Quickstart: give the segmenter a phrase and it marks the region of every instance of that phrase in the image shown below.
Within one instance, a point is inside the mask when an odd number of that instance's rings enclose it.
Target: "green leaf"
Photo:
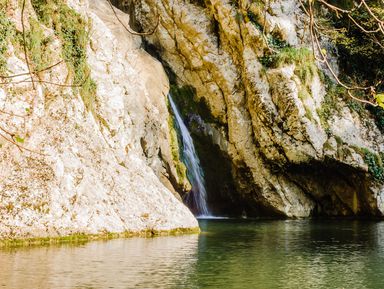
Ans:
[[[384,108],[384,93],[379,93],[381,94],[376,94],[376,96],[375,97],[377,102],[380,107]]]
[[[24,143],[24,138],[22,138],[19,136],[15,136],[15,141],[19,143]]]
[[[322,48],[324,49],[321,49],[321,52],[323,56],[327,56],[327,52],[326,49]]]

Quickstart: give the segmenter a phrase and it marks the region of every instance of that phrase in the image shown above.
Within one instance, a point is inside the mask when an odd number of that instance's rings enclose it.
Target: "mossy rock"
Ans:
[[[175,236],[185,234],[196,234],[200,233],[200,229],[198,227],[194,228],[177,228],[169,230],[152,230],[150,229],[138,231],[128,231],[117,233],[106,232],[98,234],[89,234],[81,233],[63,236],[53,237],[33,238],[15,239],[0,239],[0,249],[8,249],[20,247],[33,247],[38,246],[59,245],[66,244],[79,245],[86,244],[87,242],[103,240],[110,240],[120,238],[142,237],[149,238],[160,236]]]

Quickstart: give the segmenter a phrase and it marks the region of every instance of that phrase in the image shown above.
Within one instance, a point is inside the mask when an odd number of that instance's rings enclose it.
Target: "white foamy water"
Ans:
[[[197,216],[201,217],[204,216],[211,216],[207,204],[206,199],[207,195],[205,187],[204,173],[200,165],[200,161],[196,153],[193,141],[191,136],[181,117],[181,116],[171,96],[168,96],[170,103],[171,107],[175,117],[177,127],[181,136],[182,144],[182,159],[187,168],[187,175],[192,187],[191,193],[190,191],[185,198],[185,202]]]

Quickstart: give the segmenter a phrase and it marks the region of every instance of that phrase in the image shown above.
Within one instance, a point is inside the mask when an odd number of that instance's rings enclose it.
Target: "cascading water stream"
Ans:
[[[211,216],[207,206],[206,199],[207,195],[206,191],[205,186],[204,174],[200,165],[199,159],[196,153],[192,138],[187,128],[184,123],[178,110],[171,96],[168,94],[169,101],[174,115],[176,120],[176,125],[181,135],[182,145],[182,159],[187,169],[187,175],[190,182],[192,186],[191,192],[187,194],[184,201],[188,206],[197,216],[202,217]]]

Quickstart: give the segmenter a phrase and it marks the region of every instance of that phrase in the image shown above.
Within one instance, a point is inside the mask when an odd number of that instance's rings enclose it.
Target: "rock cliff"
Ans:
[[[383,136],[370,113],[360,105],[338,91],[331,79],[313,57],[306,23],[307,19],[296,0],[273,1],[265,8],[267,1],[183,0],[146,0],[142,1],[129,1],[130,13],[135,15],[136,26],[147,32],[154,28],[159,17],[160,23],[154,34],[146,37],[146,49],[157,56],[169,70],[174,93],[185,108],[185,116],[195,134],[195,140],[201,143],[200,153],[216,161],[215,167],[226,168],[227,179],[225,184],[212,185],[209,191],[211,207],[217,200],[222,202],[216,211],[223,212],[236,208],[252,215],[264,214],[294,217],[306,217],[312,215],[327,215],[350,216],[359,215],[380,216],[384,214],[383,193]],[[217,179],[226,172],[206,169],[207,178]]]
[[[127,33],[114,16],[107,1],[25,1],[24,10],[22,1],[1,1],[0,25],[2,33],[0,37],[0,179],[0,238],[50,237],[81,233],[90,234],[169,230],[178,229],[195,229],[198,225],[192,214],[172,192],[172,186],[168,180],[173,171],[174,184],[184,182],[178,180],[171,149],[171,133],[168,126],[169,117],[166,100],[169,84],[161,64],[141,49],[141,38]],[[126,21],[124,13],[117,12]]]
[[[293,217],[304,217],[320,215],[382,217],[384,213],[384,141],[382,133],[370,111],[350,99],[335,85],[327,72],[313,57],[306,24],[307,19],[296,0],[280,0],[266,3],[261,1],[175,0],[111,1],[127,13],[111,7],[107,0],[79,1],[10,0],[0,2],[0,234],[0,238],[52,237],[80,233],[133,232],[196,228],[198,223],[175,191],[185,194],[190,188],[184,166],[180,160],[177,136],[169,114],[166,94],[170,91],[177,103],[193,136],[206,176],[209,204],[214,214]],[[144,32],[155,31],[142,37],[132,30]],[[333,47],[325,38],[325,47]],[[333,65],[337,69],[337,53]]]

